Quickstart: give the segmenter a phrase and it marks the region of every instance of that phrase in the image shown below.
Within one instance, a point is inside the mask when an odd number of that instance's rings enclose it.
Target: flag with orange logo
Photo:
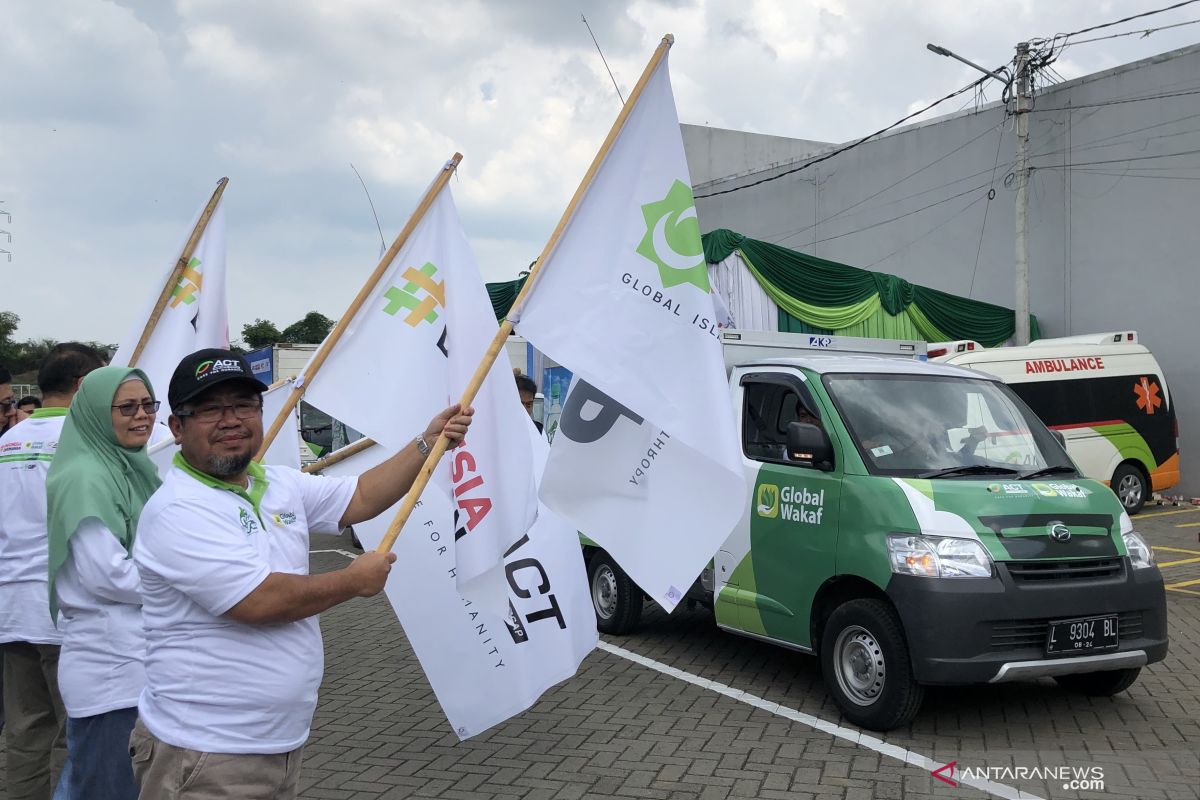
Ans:
[[[157,398],[165,400],[170,377],[183,357],[199,349],[229,346],[226,290],[226,222],[223,199],[218,204],[171,294],[135,366],[147,373]],[[153,283],[145,303],[111,361],[112,365],[128,365],[152,314],[165,282],[172,277],[182,244],[161,277]],[[203,205],[186,230],[191,234],[204,209]],[[159,420],[166,420],[163,412]]]
[[[442,188],[306,388],[305,401],[396,452],[410,444],[438,412],[459,399],[498,329],[491,303],[460,221],[449,187]],[[503,571],[503,553],[527,531],[536,514],[536,493],[530,480],[531,446],[524,430],[529,423],[505,359],[494,364],[474,401],[475,415],[464,445],[443,457],[424,496],[440,491],[452,496],[456,520],[454,526],[455,574],[461,594],[495,609],[505,608],[508,600]]]

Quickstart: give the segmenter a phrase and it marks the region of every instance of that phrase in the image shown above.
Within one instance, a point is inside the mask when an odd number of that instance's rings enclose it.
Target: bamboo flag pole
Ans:
[[[177,287],[190,260],[223,194],[228,182],[228,177],[222,177],[218,182],[216,189],[197,222],[161,292],[127,366],[132,367],[136,365],[168,303],[173,291]]]
[[[519,310],[529,293],[544,264],[557,245],[567,225],[586,193],[648,82],[674,43],[674,37],[668,33],[661,41],[627,100],[539,257],[532,267],[521,290],[460,399],[460,405],[465,408],[470,405],[513,329],[511,319]],[[440,434],[376,551],[383,553],[390,551],[417,503],[434,470],[448,446],[448,439]]]
[[[301,468],[302,473],[316,474],[333,465],[360,453],[376,444],[371,438],[364,438],[335,451],[331,454]]]
[[[295,407],[305,392],[306,384],[312,381],[355,316],[390,267],[391,263],[405,244],[435,199],[454,173],[463,156],[456,152],[435,178],[406,224],[381,259],[374,271],[360,290],[346,311],[319,347],[303,376],[304,383],[296,385],[268,430],[255,460],[260,462],[280,431],[288,415]]]

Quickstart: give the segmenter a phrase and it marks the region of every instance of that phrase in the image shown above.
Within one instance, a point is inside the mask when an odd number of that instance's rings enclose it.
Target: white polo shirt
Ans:
[[[60,645],[63,637],[50,616],[48,593],[48,551],[46,479],[66,417],[67,408],[42,408],[6,432],[0,439],[0,643],[13,642]]]
[[[352,499],[358,478],[329,478],[307,475],[291,468],[267,466],[245,491],[196,472],[179,457],[141,514],[133,554],[142,582],[143,620],[146,632],[145,685],[138,704],[140,719],[153,735],[171,745],[205,752],[271,754],[292,751],[307,741],[323,670],[323,651],[318,616],[284,624],[248,625],[222,615],[252,592],[273,572],[309,574],[309,533],[338,533],[338,522]]]

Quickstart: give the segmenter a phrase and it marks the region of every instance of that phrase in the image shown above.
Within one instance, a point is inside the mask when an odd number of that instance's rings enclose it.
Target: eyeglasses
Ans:
[[[231,409],[236,418],[242,420],[253,418],[261,412],[262,406],[261,401],[244,400],[229,404],[207,404],[191,410],[183,410],[174,412],[175,416],[181,418],[192,417],[202,423],[212,423],[220,421],[224,417],[226,409]]]
[[[110,406],[117,410],[125,417],[131,417],[135,416],[139,408],[144,411],[147,415],[154,415],[161,405],[161,401],[150,401],[149,400],[140,402],[134,401],[128,401],[118,405]]]

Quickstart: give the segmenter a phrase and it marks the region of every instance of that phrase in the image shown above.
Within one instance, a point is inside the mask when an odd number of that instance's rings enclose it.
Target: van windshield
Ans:
[[[1021,400],[1004,383],[948,376],[874,373],[870,374],[827,374],[823,380],[864,460],[873,474],[913,477],[963,477],[989,475],[1021,477],[1076,473],[1063,448]]]

